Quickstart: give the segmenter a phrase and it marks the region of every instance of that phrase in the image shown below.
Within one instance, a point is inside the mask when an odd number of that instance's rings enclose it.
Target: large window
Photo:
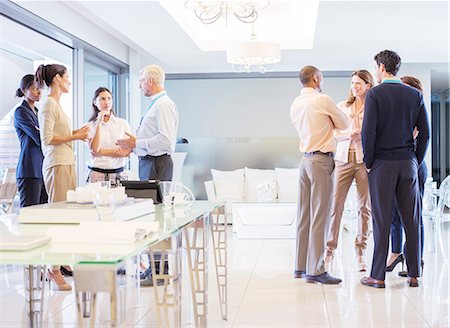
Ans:
[[[72,80],[73,49],[58,42],[44,36],[5,17],[0,15],[1,36],[0,51],[0,158],[0,176],[6,167],[16,168],[17,164],[20,148],[13,124],[14,122],[13,117],[15,108],[22,102],[22,99],[16,98],[15,93],[19,86],[20,81],[23,76],[27,74],[33,74],[40,64],[60,63],[66,66]],[[70,93],[62,96],[61,101],[63,108],[71,118],[73,114],[73,95]],[[42,100],[35,105],[38,108],[44,103],[48,92],[44,89]]]

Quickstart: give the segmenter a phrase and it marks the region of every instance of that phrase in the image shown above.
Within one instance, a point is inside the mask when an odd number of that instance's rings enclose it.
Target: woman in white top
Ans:
[[[359,271],[366,271],[366,265],[364,259],[364,252],[367,246],[367,240],[369,233],[369,223],[371,216],[371,208],[369,191],[368,176],[365,165],[363,162],[363,155],[361,137],[361,131],[364,113],[364,105],[366,93],[374,84],[373,78],[369,72],[365,70],[358,70],[352,74],[350,95],[347,100],[338,104],[338,107],[346,113],[351,119],[351,126],[348,130],[335,131],[335,138],[337,142],[337,149],[335,159],[335,168],[334,191],[333,202],[331,214],[331,222],[329,230],[327,245],[327,252],[325,261],[329,269],[332,269],[332,264],[334,252],[337,246],[339,236],[340,226],[346,198],[353,180],[356,180],[357,196],[358,224],[357,235],[355,241],[355,247]]]
[[[41,145],[44,157],[42,169],[44,183],[48,196],[49,203],[67,200],[67,190],[73,190],[76,188],[75,155],[73,149],[72,141],[77,140],[84,140],[88,138],[88,127],[82,127],[81,129],[72,131],[70,119],[61,107],[60,102],[61,94],[69,92],[70,84],[69,76],[65,66],[57,64],[40,65],[35,74],[36,83],[38,88],[48,87],[50,91],[48,98],[38,113],[38,117],[40,132]],[[71,290],[71,285],[67,284],[61,274],[59,266],[53,267],[49,277],[55,282],[57,290]]]
[[[126,133],[131,133],[131,128],[127,121],[121,118],[116,117],[113,108],[113,99],[111,91],[104,87],[100,87],[95,91],[92,103],[93,110],[92,115],[87,123],[92,137],[90,144],[91,155],[88,165],[89,171],[87,181],[91,182],[104,181],[111,181],[111,183],[117,185],[118,181],[124,178],[123,173],[127,158],[130,153],[130,149],[122,149],[114,144],[119,139],[127,138]]]

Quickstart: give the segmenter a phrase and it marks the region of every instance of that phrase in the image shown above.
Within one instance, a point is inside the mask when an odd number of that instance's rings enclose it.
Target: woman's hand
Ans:
[[[98,122],[104,121],[106,119],[104,118],[109,118],[110,114],[111,113],[107,110],[102,110],[104,111],[99,111],[98,114]]]
[[[88,139],[89,135],[89,127],[85,126],[82,127],[82,128],[73,131],[73,135],[76,141],[77,140],[82,140],[86,141]]]
[[[353,130],[350,136],[350,140],[354,142],[356,142],[360,140],[361,140],[361,133],[359,129],[354,129],[356,130]]]

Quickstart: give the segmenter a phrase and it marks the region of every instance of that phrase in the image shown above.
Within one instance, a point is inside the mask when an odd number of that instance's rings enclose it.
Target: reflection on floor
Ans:
[[[358,280],[366,274],[357,272],[353,248],[354,232],[343,231],[338,253],[335,259],[333,275],[343,278],[343,284],[336,286],[324,286],[317,284],[306,284],[304,279],[293,279],[294,248],[296,240],[238,240],[229,229],[229,320],[221,322],[213,264],[210,265],[209,327],[412,327],[450,327],[450,308],[449,263],[443,260],[442,254],[434,249],[432,244],[426,246],[425,263],[423,277],[420,288],[411,288],[407,286],[406,279],[398,276],[400,265],[391,273],[387,273],[386,290],[380,290],[362,286]],[[1,277],[0,294],[0,327],[27,327],[22,270],[17,266],[2,266],[0,273]],[[44,327],[77,327],[77,321],[75,300],[72,292],[56,292],[47,290]],[[137,307],[135,290],[130,286],[127,292],[127,315],[125,327],[157,327],[153,302],[153,290],[149,287],[141,289],[141,305]],[[108,300],[106,296],[99,298],[96,327],[108,327]],[[191,318],[184,306],[184,319],[183,327],[193,327]],[[373,245],[371,240],[366,256],[369,265],[370,264]],[[448,239],[444,241],[447,253],[449,249]],[[450,230],[446,229],[446,237]]]

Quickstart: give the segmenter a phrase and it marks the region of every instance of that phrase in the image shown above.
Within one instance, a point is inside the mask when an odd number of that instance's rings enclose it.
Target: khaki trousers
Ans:
[[[67,190],[75,190],[76,186],[76,180],[75,165],[58,165],[43,170],[43,177],[45,186],[48,196],[48,202],[50,203],[67,200]]]
[[[334,161],[332,157],[318,154],[302,158],[299,170],[299,196],[297,212],[297,224],[296,257],[295,270],[300,271],[306,271],[306,275],[319,275],[325,272],[324,258],[325,244],[325,240],[329,221],[333,187],[333,179]]]
[[[327,255],[332,255],[337,247],[341,222],[345,203],[353,178],[356,182],[357,192],[357,200],[358,222],[357,235],[355,241],[355,250],[357,255],[363,255],[367,245],[367,240],[369,233],[369,224],[371,217],[371,208],[369,188],[368,177],[367,171],[364,163],[357,163],[354,151],[350,151],[348,164],[336,160],[334,192],[332,209],[331,214],[331,223],[328,235],[327,250]]]

